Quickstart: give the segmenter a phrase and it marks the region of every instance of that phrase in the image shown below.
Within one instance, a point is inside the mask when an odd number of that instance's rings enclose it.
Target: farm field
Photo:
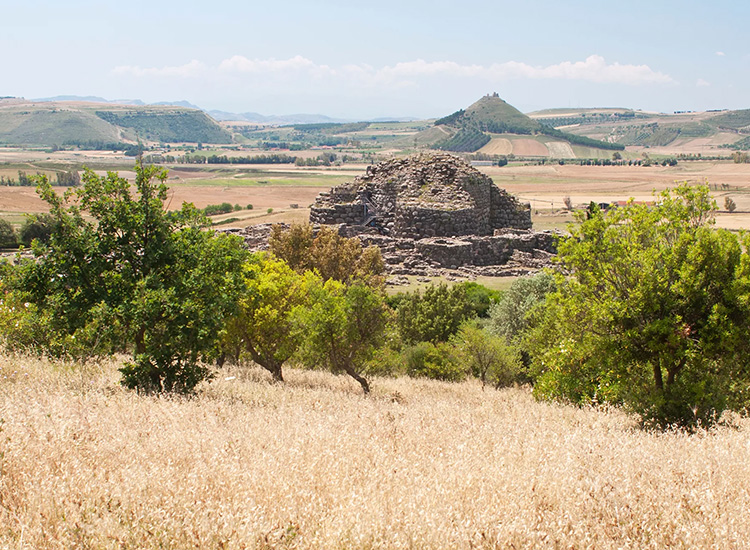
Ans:
[[[352,380],[319,372],[290,369],[285,384],[273,384],[261,369],[233,367],[221,371],[192,398],[142,396],[118,386],[117,362],[64,366],[16,356],[0,355],[1,465],[0,547],[9,548],[351,548],[598,548],[743,548],[750,537],[750,524],[744,520],[750,507],[750,447],[748,419],[734,420],[740,429],[722,427],[694,436],[673,432],[654,434],[637,429],[632,418],[619,411],[586,409],[535,402],[526,388],[483,389],[478,382],[448,383],[411,379],[374,378],[372,397],[363,397]]]
[[[732,214],[720,211],[717,217],[718,225],[732,229],[750,229],[750,165],[711,161],[682,161],[676,167],[603,166],[515,163],[502,167],[477,167],[483,172],[491,176],[497,185],[531,204],[533,212],[540,214],[541,228],[564,227],[566,216],[559,214],[550,218],[551,212],[562,210],[564,197],[569,197],[575,206],[583,206],[591,201],[602,202],[624,201],[632,197],[639,201],[651,200],[653,190],[660,191],[679,182],[709,183],[721,211],[726,196],[734,199],[738,210]],[[351,179],[366,170],[366,164],[347,164],[340,167],[312,168],[290,166],[248,165],[219,166],[213,165],[168,165],[173,208],[178,208],[183,201],[192,202],[198,207],[225,202],[242,205],[253,204],[253,211],[243,211],[226,217],[240,217],[239,226],[270,221],[304,220],[317,194]],[[24,213],[45,211],[45,205],[37,197],[33,188],[0,187],[0,215],[16,224],[22,223]],[[41,171],[52,176],[57,169],[64,169],[72,161],[69,156],[46,160],[23,159],[20,153],[0,152],[0,163],[4,153],[9,164],[0,164],[0,174],[13,178],[20,168],[30,174]],[[94,156],[87,160],[99,174],[107,170],[118,170],[123,176],[132,177],[132,159]],[[267,215],[267,208],[274,208],[274,214]],[[299,208],[292,211],[291,204],[297,204]],[[13,162],[7,159],[7,155],[13,155]]]

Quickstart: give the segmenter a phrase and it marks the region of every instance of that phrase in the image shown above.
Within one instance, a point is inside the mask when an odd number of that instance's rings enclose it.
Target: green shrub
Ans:
[[[267,211],[268,214],[271,214],[273,212],[273,208],[268,208]]]
[[[522,277],[513,282],[509,290],[504,293],[499,301],[489,308],[490,328],[499,335],[504,337],[509,342],[518,341],[519,338],[528,327],[528,315],[536,306],[542,303],[547,295],[555,289],[554,277],[551,273],[543,272],[529,277]]]
[[[247,210],[251,210],[253,209],[253,205],[251,204],[247,204],[246,208]]]
[[[460,381],[465,379],[467,372],[461,365],[451,345],[441,342],[436,345],[429,342],[422,342],[406,347],[402,353],[408,376],[423,377],[436,380],[451,381]]]
[[[499,291],[490,289],[485,286],[475,282],[465,282],[460,284],[466,290],[466,297],[473,311],[475,316],[482,318],[488,318],[490,307],[494,304],[499,302],[503,294]]]
[[[21,228],[20,233],[20,240],[26,246],[31,246],[32,241],[36,239],[41,243],[47,244],[56,224],[54,217],[47,213],[42,213],[28,216]]]
[[[229,213],[233,211],[234,207],[228,202],[224,202],[218,205],[212,204],[208,205],[203,209],[203,213],[207,216],[211,216]]]
[[[18,238],[15,230],[11,224],[7,220],[0,218],[0,248],[15,248],[18,244]]]
[[[483,384],[489,383],[498,388],[505,387],[521,381],[522,364],[520,351],[517,347],[507,344],[504,338],[492,334],[475,323],[468,322],[463,325],[453,340],[459,359],[473,375],[481,380]]]
[[[467,295],[467,288],[463,285],[455,285],[450,287],[444,283],[428,286],[422,294],[418,292],[404,294],[399,300],[397,311],[397,324],[400,335],[404,342],[410,344],[421,342],[444,342],[457,332],[462,322],[474,315],[474,310]]]

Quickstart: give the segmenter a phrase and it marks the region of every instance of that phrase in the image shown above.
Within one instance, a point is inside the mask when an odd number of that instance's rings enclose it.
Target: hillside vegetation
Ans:
[[[743,135],[750,135],[750,110],[744,110],[713,112],[694,112],[667,114],[645,113],[638,111],[623,111],[607,110],[590,112],[586,110],[557,112],[550,110],[530,114],[542,124],[558,128],[564,128],[569,134],[607,140],[611,142],[627,146],[662,147],[678,144],[683,145],[693,139],[720,139],[729,141],[728,145],[741,140]],[[729,133],[725,138],[719,136]]]
[[[73,145],[98,142],[107,143],[142,140],[147,141],[175,142],[231,143],[232,135],[200,110],[166,106],[151,106],[147,107],[75,102],[42,103],[14,102],[7,104],[0,103],[0,145],[50,146]]]
[[[111,142],[121,141],[122,133],[117,127],[98,117],[92,112],[76,110],[42,108],[38,109],[16,109],[0,108],[0,144],[19,145],[60,145],[76,140]]]
[[[0,416],[2,420],[2,476],[0,480],[0,546],[10,548],[197,548],[398,549],[595,548],[599,549],[742,548],[750,536],[750,524],[743,519],[750,505],[750,447],[746,444],[748,420],[739,420],[738,429],[717,428],[696,438],[677,431],[657,434],[634,429],[635,422],[620,412],[535,402],[526,389],[483,390],[478,381],[451,383],[403,378],[375,378],[372,398],[363,397],[353,381],[321,372],[289,369],[286,385],[270,383],[271,376],[257,367],[226,369],[191,398],[142,396],[118,385],[118,362],[63,365],[20,356],[0,355]]]
[[[543,124],[522,113],[495,94],[485,96],[464,110],[460,110],[448,116],[435,121],[435,126],[452,128],[456,132],[449,137],[436,141],[433,146],[439,149],[457,152],[475,152],[489,143],[493,135],[536,135],[547,136],[553,141],[566,142],[571,145],[578,145],[610,150],[621,150],[625,148],[621,144],[599,141],[584,136],[569,134],[558,130],[547,124]]]
[[[177,142],[231,143],[231,134],[220,126],[202,111],[191,109],[167,112],[152,109],[117,111],[98,110],[95,115],[116,126],[131,129],[141,138],[154,141]]]

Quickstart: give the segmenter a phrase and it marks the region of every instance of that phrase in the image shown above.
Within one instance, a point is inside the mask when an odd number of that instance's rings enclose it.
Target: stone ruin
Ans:
[[[450,279],[473,278],[479,275],[492,276],[522,275],[548,265],[555,250],[555,240],[553,232],[532,232],[530,207],[496,186],[491,179],[457,157],[442,153],[425,153],[389,160],[368,168],[365,174],[319,195],[311,207],[310,220],[312,224],[337,225],[341,236],[357,237],[366,245],[378,245],[381,249],[392,283],[407,282],[402,275],[446,276]],[[270,223],[240,230],[251,249],[262,249],[267,245]]]
[[[381,234],[399,238],[421,239],[432,237],[451,237],[471,235],[493,235],[495,230],[510,229],[530,229],[532,225],[529,205],[523,205],[505,191],[498,188],[489,177],[481,173],[459,158],[446,154],[420,154],[405,158],[393,159],[367,168],[366,174],[319,195],[311,209],[310,220],[312,224],[337,224],[375,228]]]

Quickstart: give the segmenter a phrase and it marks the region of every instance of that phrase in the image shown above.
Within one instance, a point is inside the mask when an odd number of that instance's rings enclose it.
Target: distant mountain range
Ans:
[[[200,110],[205,112],[217,121],[222,122],[227,121],[274,125],[333,123],[342,123],[355,122],[360,120],[335,118],[319,114],[264,115],[254,112],[235,113],[218,110],[207,110],[184,100],[147,103],[139,99],[122,99],[110,100],[97,96],[60,95],[55,97],[39,98],[31,100],[37,102],[53,102],[70,101],[140,106],[175,106]],[[369,119],[365,122],[409,122],[419,119],[412,117],[381,117],[373,119]]]

